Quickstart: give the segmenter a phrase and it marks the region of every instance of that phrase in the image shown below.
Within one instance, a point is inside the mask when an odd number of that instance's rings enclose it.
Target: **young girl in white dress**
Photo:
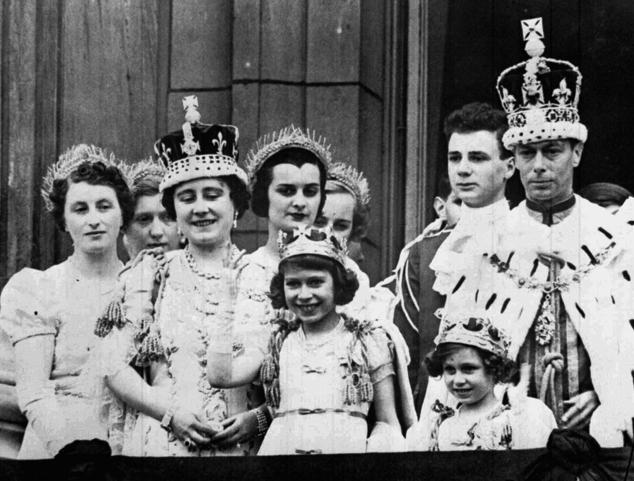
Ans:
[[[277,310],[276,324],[261,371],[267,402],[275,416],[258,454],[276,455],[289,454],[347,453],[403,449],[404,445],[395,405],[393,349],[386,331],[378,323],[357,321],[337,312],[334,307],[350,302],[359,286],[355,274],[345,267],[345,255],[340,243],[330,232],[312,228],[307,230],[297,229],[291,234],[281,234],[279,273],[271,280],[271,297]],[[377,422],[369,439],[366,417],[372,404]]]
[[[423,451],[485,450],[527,449],[545,447],[551,431],[557,427],[553,414],[547,406],[537,399],[527,397],[520,386],[503,390],[499,398],[494,390],[498,383],[507,381],[515,368],[515,363],[508,358],[509,337],[493,325],[487,317],[458,316],[442,319],[435,350],[426,357],[425,364],[431,376],[441,376],[450,395],[449,402],[443,403],[437,399],[431,405],[431,411],[422,411],[420,421],[407,432],[408,450]]]

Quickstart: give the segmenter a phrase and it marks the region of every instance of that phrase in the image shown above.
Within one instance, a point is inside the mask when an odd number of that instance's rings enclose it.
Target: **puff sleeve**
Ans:
[[[368,361],[368,366],[371,382],[375,385],[387,377],[395,374],[393,362],[394,358],[393,345],[384,329],[380,327],[376,327],[364,336],[364,341],[366,348],[366,353]]]
[[[44,272],[29,268],[25,268],[14,275],[5,286],[0,297],[0,328],[6,332],[13,345],[20,341],[30,337],[42,335],[56,335],[59,327],[59,321],[53,307],[54,289],[53,283],[47,278]]]
[[[66,428],[55,394],[55,382],[51,380],[44,380],[50,376],[53,360],[54,340],[52,339],[17,347],[16,360],[16,390],[20,409],[27,418],[33,430],[51,456],[55,454],[60,448],[72,440]],[[22,341],[38,336],[56,336],[59,326],[59,318],[54,312],[53,303],[55,292],[53,283],[48,280],[45,273],[31,269],[23,269],[11,278],[0,296],[0,325],[7,333],[14,346]],[[31,348],[36,350],[27,352]]]

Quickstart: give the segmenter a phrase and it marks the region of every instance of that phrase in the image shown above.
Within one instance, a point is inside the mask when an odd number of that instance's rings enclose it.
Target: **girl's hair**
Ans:
[[[311,254],[301,254],[282,261],[279,267],[279,272],[271,279],[269,296],[272,301],[272,305],[274,309],[287,308],[284,292],[284,273],[287,267],[292,266],[296,268],[310,270],[326,270],[332,275],[334,283],[334,300],[336,305],[344,305],[349,303],[353,298],[359,286],[359,282],[355,273],[349,269],[345,269],[333,260],[322,256]]]
[[[466,347],[474,349],[478,354],[484,366],[486,372],[492,375],[496,383],[501,382],[510,382],[516,370],[516,363],[511,360],[489,352],[477,347],[464,344],[454,343],[444,343],[437,346],[435,350],[428,353],[424,360],[427,370],[431,376],[441,376],[443,373],[443,363],[447,357]]]
[[[133,217],[135,209],[135,201],[122,173],[116,166],[108,166],[104,163],[100,161],[93,162],[87,161],[77,166],[72,172],[68,178],[54,180],[50,195],[50,200],[53,206],[51,212],[53,216],[55,223],[60,230],[64,231],[65,227],[64,208],[68,191],[71,183],[85,182],[91,185],[100,185],[111,187],[115,192],[122,215],[122,230],[126,229]]]
[[[348,242],[353,241],[359,242],[366,237],[370,216],[370,211],[369,206],[365,205],[355,198],[353,194],[338,183],[333,182],[328,184],[326,194],[333,193],[344,193],[352,196],[355,202],[353,213],[352,228]]]
[[[301,148],[293,147],[284,149],[276,153],[266,160],[256,174],[252,192],[251,204],[251,208],[255,215],[259,217],[268,218],[269,204],[268,191],[273,179],[273,169],[276,165],[285,164],[290,164],[299,168],[306,163],[310,164],[317,165],[320,173],[320,201],[317,215],[321,212],[326,199],[325,188],[327,173],[324,165],[314,153]]]
[[[241,218],[245,211],[248,209],[250,196],[247,186],[235,175],[213,177],[213,179],[219,180],[225,183],[229,188],[229,194],[237,213],[237,218]],[[174,203],[174,194],[177,187],[182,184],[178,184],[167,188],[163,191],[163,195],[161,200],[162,204],[165,208],[168,215],[172,220],[176,220],[176,215]]]

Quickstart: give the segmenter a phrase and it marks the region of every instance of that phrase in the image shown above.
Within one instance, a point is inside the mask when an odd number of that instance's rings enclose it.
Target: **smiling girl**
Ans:
[[[436,342],[436,349],[427,356],[425,363],[431,376],[441,376],[449,393],[454,398],[446,406],[437,399],[431,406],[431,412],[422,412],[420,421],[406,434],[409,450],[426,451],[525,449],[544,447],[552,430],[556,425],[553,413],[538,399],[528,398],[521,391],[521,387],[506,390],[499,399],[493,389],[498,383],[507,382],[514,370],[514,362],[508,358],[509,338],[504,332],[494,327],[488,318],[455,316],[443,318]]]
[[[277,328],[272,335],[267,356],[260,372],[268,403],[274,413],[274,419],[258,454],[299,454],[344,453],[402,449],[403,443],[395,406],[394,371],[394,352],[387,332],[376,323],[357,321],[337,312],[334,307],[350,302],[358,286],[355,274],[345,267],[345,257],[339,241],[329,231],[296,229],[292,235],[282,233],[279,272],[271,281],[271,296],[274,308],[279,309],[276,320]],[[372,405],[377,422],[369,439],[366,417]]]

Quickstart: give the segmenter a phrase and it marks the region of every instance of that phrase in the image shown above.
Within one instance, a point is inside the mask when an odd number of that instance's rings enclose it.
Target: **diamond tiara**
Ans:
[[[371,198],[370,194],[368,181],[362,173],[352,166],[343,162],[338,162],[330,165],[328,172],[328,180],[336,183],[340,185],[352,194],[357,202],[366,207],[368,206]]]
[[[245,165],[249,180],[249,187],[253,190],[257,173],[271,156],[284,149],[294,147],[304,149],[316,155],[327,170],[332,160],[331,146],[326,144],[326,139],[321,136],[317,136],[315,132],[308,129],[304,131],[300,128],[290,125],[278,131],[264,135],[257,140],[255,146],[248,152]]]
[[[55,208],[50,198],[55,180],[66,180],[81,165],[87,162],[91,164],[101,162],[108,167],[115,167],[121,169],[121,164],[112,153],[108,153],[102,148],[93,145],[83,144],[78,144],[71,147],[59,156],[58,161],[48,167],[46,175],[43,178],[41,192],[47,211],[51,212]]]

